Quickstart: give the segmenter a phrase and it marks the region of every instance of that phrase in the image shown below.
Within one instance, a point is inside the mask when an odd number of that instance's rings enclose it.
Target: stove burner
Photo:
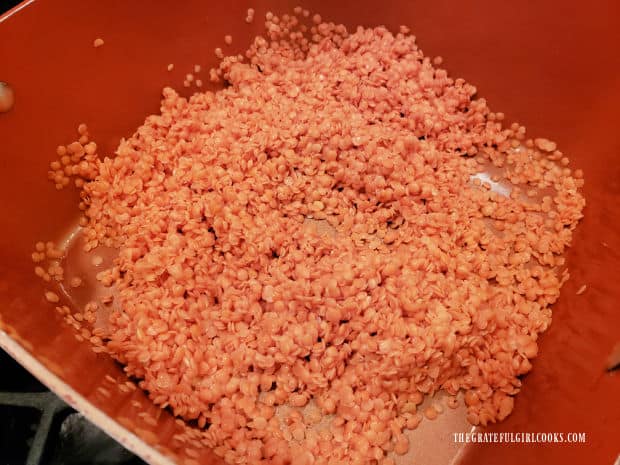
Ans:
[[[4,352],[0,351],[0,369],[4,375],[0,379],[0,465],[80,465],[84,464],[101,465],[144,465],[144,462],[129,452],[51,392]]]
[[[26,434],[24,443],[11,441],[11,444],[4,444],[12,448],[14,452],[23,452],[25,445],[27,452],[26,465],[36,465],[40,463],[44,453],[46,439],[50,435],[54,418],[64,413],[69,407],[51,392],[34,393],[24,392],[0,392],[0,411],[9,410],[0,416],[9,419],[8,426],[14,431],[5,431],[3,435],[3,442],[9,441],[12,435],[20,429],[25,430],[24,426],[29,426],[31,431],[35,426],[36,432],[32,439]],[[24,409],[28,411],[20,418],[19,416]],[[38,426],[32,421],[38,417]],[[26,424],[17,425],[21,421],[26,420]],[[3,430],[8,425],[2,425]],[[15,408],[20,406],[23,410]]]

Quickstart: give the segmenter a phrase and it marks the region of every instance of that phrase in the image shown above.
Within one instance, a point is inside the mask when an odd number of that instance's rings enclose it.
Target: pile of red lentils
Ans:
[[[444,391],[452,408],[463,398],[470,423],[484,425],[504,419],[513,409],[514,397],[538,350],[537,337],[551,324],[551,308],[567,275],[562,256],[584,207],[582,172],[568,168],[568,159],[547,139],[526,139],[524,126],[502,124],[503,114],[491,112],[484,99],[475,97],[477,88],[439,68],[442,59],[425,57],[405,27],[396,35],[382,27],[351,31],[300,10],[291,15],[267,15],[266,36],[256,38],[244,57],[224,58],[213,74],[230,83],[225,89],[184,98],[166,87],[159,115],[150,115],[133,136],[121,143],[114,158],[96,159],[94,143],[71,145],[54,168],[53,182],[65,186],[67,175],[79,174],[88,251],[104,245],[119,249],[113,267],[98,275],[104,285],[116,288],[116,305],[100,338],[106,351],[123,363],[156,403],[194,425],[186,434],[191,443],[213,448],[230,463],[316,465],[353,463],[394,464],[394,454],[405,454],[410,446],[406,433],[422,421],[418,407],[426,396]],[[493,181],[484,182],[476,174],[493,170]],[[432,420],[439,412],[432,406],[423,413]],[[492,188],[498,183],[511,186],[506,192]]]

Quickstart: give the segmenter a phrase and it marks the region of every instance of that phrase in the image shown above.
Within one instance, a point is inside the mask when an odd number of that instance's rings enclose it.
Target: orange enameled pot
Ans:
[[[614,0],[517,2],[432,0],[335,2],[307,0],[298,2],[327,19],[350,26],[383,24],[394,30],[401,24],[410,26],[427,55],[442,55],[450,72],[475,84],[494,110],[505,112],[507,120],[526,124],[530,135],[550,137],[572,159],[572,165],[585,171],[587,208],[567,257],[571,276],[553,310],[553,325],[542,338],[540,353],[517,398],[515,410],[507,420],[484,430],[498,432],[586,432],[586,444],[477,444],[440,451],[453,442],[449,425],[432,430],[412,445],[418,452],[416,463],[511,464],[612,464],[620,452],[620,374],[604,372],[605,360],[620,337],[620,291],[615,274],[620,268],[619,216],[614,209],[620,193],[620,139],[617,134],[620,103],[620,3]],[[107,356],[93,354],[86,343],[80,343],[43,296],[43,285],[34,275],[30,255],[35,241],[62,238],[77,220],[77,193],[72,188],[57,192],[47,178],[48,163],[54,159],[56,145],[73,140],[77,123],[86,122],[103,153],[112,153],[121,137],[130,135],[146,115],[158,111],[161,88],[168,84],[187,94],[181,83],[196,62],[206,69],[216,64],[213,48],[223,45],[225,33],[235,37],[231,50],[239,53],[260,30],[260,20],[250,25],[244,21],[246,9],[253,6],[258,20],[269,10],[284,14],[298,3],[281,0],[235,1],[227,2],[143,0],[98,2],[93,0],[38,0],[25,2],[0,18],[0,80],[10,83],[15,91],[15,108],[0,116],[0,345],[40,379],[114,437],[152,463],[220,463],[208,449],[196,460],[173,438],[179,427],[168,412],[157,409],[140,390],[124,393],[106,384],[105,374],[121,378],[123,370]],[[155,425],[142,421],[141,410],[158,419]],[[106,45],[95,49],[92,42],[100,36]],[[171,73],[166,70],[168,63],[176,65]],[[585,283],[586,293],[575,295]]]

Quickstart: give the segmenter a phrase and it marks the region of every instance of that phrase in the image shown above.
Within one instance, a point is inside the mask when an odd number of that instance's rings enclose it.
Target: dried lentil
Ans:
[[[390,463],[383,452],[406,453],[410,446],[402,429],[416,427],[421,418],[415,412],[424,395],[442,389],[453,395],[462,389],[472,424],[495,422],[509,415],[521,380],[538,351],[537,336],[550,325],[550,309],[566,277],[554,274],[584,207],[582,172],[572,178],[563,156],[548,139],[526,140],[522,125],[502,126],[503,114],[491,112],[474,87],[438,68],[442,58],[425,58],[405,26],[396,37],[384,28],[358,29],[353,33],[314,14],[308,35],[295,16],[266,14],[266,37],[257,37],[246,53],[248,64],[215,50],[222,64],[209,72],[212,82],[222,78],[231,85],[223,91],[198,93],[188,100],[165,88],[160,115],[151,115],[130,139],[120,142],[115,159],[90,159],[80,172],[87,233],[94,241],[110,240],[120,255],[100,278],[117,289],[119,306],[110,313],[109,327],[90,341],[119,359],[158,405],[167,405],[181,418],[211,423],[208,431],[186,430],[184,440],[203,440],[230,463],[269,459],[312,464],[317,450],[339,461],[350,443],[348,461]],[[281,430],[271,406],[285,403],[302,407],[312,398],[323,415],[334,414],[328,438],[309,434],[300,413],[291,413]],[[498,195],[493,189],[499,181],[533,191],[532,196]],[[72,164],[59,152],[60,161],[51,166],[50,178],[62,188],[68,175],[55,168]],[[503,168],[492,184],[474,177],[484,167]],[[544,188],[554,191],[544,202],[536,193]],[[423,412],[428,419],[438,417],[433,405]],[[448,362],[453,356],[461,360],[458,371]],[[69,152],[84,151],[81,140]],[[309,11],[296,8],[295,12],[309,18]]]

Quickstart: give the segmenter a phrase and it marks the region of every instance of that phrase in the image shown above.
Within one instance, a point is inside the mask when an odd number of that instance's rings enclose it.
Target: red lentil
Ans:
[[[157,404],[169,406],[177,416],[210,426],[207,431],[188,429],[178,440],[205,442],[228,461],[252,463],[270,459],[307,463],[326,455],[348,463],[393,463],[386,453],[406,454],[410,445],[402,430],[416,428],[422,417],[415,411],[426,395],[443,389],[452,396],[463,390],[468,420],[477,425],[503,420],[512,410],[515,395],[538,350],[537,338],[551,323],[551,308],[567,275],[555,275],[585,203],[579,191],[584,175],[561,167],[569,163],[553,142],[541,138],[525,140],[524,126],[503,126],[504,114],[491,112],[484,99],[475,99],[476,88],[439,68],[443,59],[425,57],[404,25],[397,36],[382,27],[351,32],[314,14],[309,32],[294,16],[266,14],[266,36],[256,38],[242,59],[215,51],[222,64],[209,72],[211,81],[224,79],[231,85],[218,92],[197,93],[187,100],[171,89],[164,89],[160,115],[151,115],[132,137],[120,143],[116,157],[101,160],[79,140],[66,150],[81,160],[78,165],[60,150],[49,177],[60,187],[77,165],[90,250],[106,240],[120,251],[117,260],[97,277],[118,292],[107,326],[91,338],[97,352],[105,350],[122,362]],[[323,415],[334,415],[326,438],[309,429]],[[293,407],[280,427],[274,405]],[[426,418],[435,419],[443,408],[438,403],[423,410]],[[489,167],[499,172],[481,180],[475,175]],[[505,195],[495,191],[501,182],[515,187]],[[183,85],[199,82],[189,73]],[[449,397],[447,406],[457,407],[457,397]],[[449,361],[455,356],[461,361],[457,370]],[[296,8],[295,13],[309,18],[309,11]],[[316,409],[304,415],[294,408]],[[554,191],[542,200],[542,189]]]
[[[59,296],[55,293],[51,291],[46,291],[44,295],[45,295],[46,300],[51,303],[56,303],[60,301]]]
[[[13,107],[15,99],[14,91],[12,87],[8,84],[4,82],[0,82],[0,113],[7,112]]]

